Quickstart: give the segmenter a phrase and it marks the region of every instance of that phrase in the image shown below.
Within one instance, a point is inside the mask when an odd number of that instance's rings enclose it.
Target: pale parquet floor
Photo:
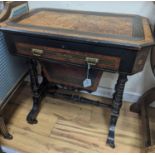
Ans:
[[[116,130],[116,147],[117,148],[113,149],[106,145],[106,141],[108,130],[109,120],[110,114],[110,110],[105,108],[97,107],[92,105],[76,104],[71,103],[71,101],[65,101],[60,99],[52,98],[47,96],[43,99],[42,104],[41,110],[38,117],[38,124],[34,125],[31,125],[26,122],[26,117],[31,108],[32,101],[30,88],[26,85],[20,92],[10,103],[10,109],[12,108],[9,113],[11,118],[8,123],[8,127],[11,134],[13,134],[13,140],[6,140],[1,137],[0,138],[2,145],[8,146],[22,152],[141,152],[141,148],[143,144],[142,140],[141,129],[141,124],[140,119],[138,115],[129,111],[129,104],[125,103],[122,108],[121,111]]]

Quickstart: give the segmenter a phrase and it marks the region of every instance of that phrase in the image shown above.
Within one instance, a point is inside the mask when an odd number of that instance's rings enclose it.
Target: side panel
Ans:
[[[137,52],[136,60],[135,61],[132,72],[134,74],[140,71],[142,71],[146,61],[148,54],[150,50],[150,48],[145,48],[140,51],[142,52]]]

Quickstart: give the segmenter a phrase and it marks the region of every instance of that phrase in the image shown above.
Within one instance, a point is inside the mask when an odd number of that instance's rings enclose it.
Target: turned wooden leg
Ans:
[[[41,100],[43,96],[43,93],[46,91],[44,91],[47,85],[47,80],[46,80],[44,76],[43,79],[43,80],[41,84],[39,86],[38,77],[37,68],[37,64],[36,60],[30,60],[30,73],[31,87],[33,95],[33,106],[30,112],[27,117],[27,119],[28,123],[32,124],[36,124],[37,123],[37,119],[36,118],[38,114],[39,113]]]
[[[30,68],[30,73],[31,87],[33,95],[33,105],[32,109],[28,115],[27,118],[28,123],[33,124],[37,123],[36,117],[37,117],[39,111],[40,105],[39,101],[40,97],[39,92],[39,85],[38,81],[37,66],[37,62],[34,60],[30,60],[29,64]]]
[[[114,142],[115,134],[115,128],[119,115],[120,109],[122,105],[122,101],[123,93],[126,81],[127,81],[127,75],[125,74],[121,74],[120,72],[120,74],[117,81],[115,88],[115,92],[113,96],[113,101],[112,112],[110,122],[109,132],[107,140],[107,144],[111,146],[113,149],[115,146],[115,140]]]
[[[1,115],[0,118],[0,129],[1,133],[5,139],[12,139],[13,137],[8,131],[6,125],[4,121],[4,119]]]

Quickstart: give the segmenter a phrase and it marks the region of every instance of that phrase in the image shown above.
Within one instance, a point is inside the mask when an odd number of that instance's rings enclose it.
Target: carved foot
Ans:
[[[38,123],[37,119],[36,119],[39,112],[40,106],[40,98],[38,97],[39,98],[34,97],[33,100],[33,105],[32,109],[29,113],[27,117],[27,122],[31,124],[37,124]]]
[[[108,137],[106,144],[110,146],[111,148],[115,148],[115,146],[114,139],[110,139],[110,137]]]
[[[5,139],[10,139],[8,140],[13,139],[13,137],[8,131],[4,121],[4,119],[1,115],[0,120],[0,129],[1,133]]]
[[[4,138],[9,140],[13,139],[13,136],[9,133],[7,133],[3,135]]]
[[[37,112],[33,110],[31,110],[27,117],[27,122],[30,124],[37,124],[38,122],[36,118],[38,113],[39,112]]]
[[[115,127],[117,122],[118,116],[119,115],[113,115],[112,113],[111,118],[109,130],[107,141],[107,143],[110,147],[115,148]]]

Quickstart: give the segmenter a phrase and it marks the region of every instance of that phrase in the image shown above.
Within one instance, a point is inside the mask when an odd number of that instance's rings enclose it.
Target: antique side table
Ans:
[[[32,124],[37,123],[36,118],[38,114],[41,100],[45,93],[53,90],[57,90],[60,88],[75,93],[71,94],[72,98],[77,99],[81,97],[76,94],[81,90],[86,90],[90,92],[95,91],[103,71],[115,73],[118,72],[119,76],[115,88],[115,92],[113,96],[111,110],[112,108],[108,137],[107,142],[111,147],[115,147],[114,139],[116,122],[117,122],[122,102],[122,98],[125,85],[128,75],[132,75],[138,72],[142,71],[144,65],[149,51],[154,44],[154,42],[148,20],[143,17],[135,15],[130,15],[114,14],[90,12],[49,9],[36,9],[24,15],[2,23],[0,28],[6,39],[8,47],[13,54],[19,56],[29,58],[31,86],[33,93],[33,107],[27,117],[27,121]],[[37,64],[41,65],[42,82],[38,82],[38,75]],[[68,97],[69,93],[63,93]]]

